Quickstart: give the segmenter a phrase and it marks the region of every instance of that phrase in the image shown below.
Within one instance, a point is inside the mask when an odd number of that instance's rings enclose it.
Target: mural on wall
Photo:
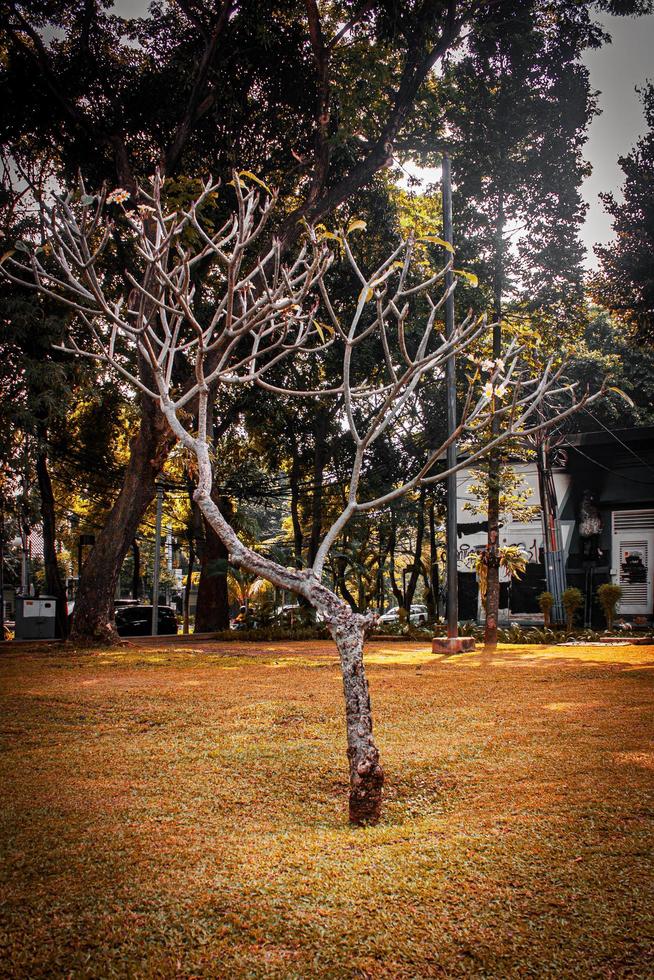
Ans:
[[[586,489],[583,493],[579,516],[579,534],[581,541],[582,556],[585,561],[596,561],[602,553],[599,547],[599,540],[603,526],[596,496],[593,491]]]
[[[625,583],[634,584],[646,582],[647,570],[647,556],[645,548],[632,547],[630,551],[625,551],[621,565],[621,582]]]

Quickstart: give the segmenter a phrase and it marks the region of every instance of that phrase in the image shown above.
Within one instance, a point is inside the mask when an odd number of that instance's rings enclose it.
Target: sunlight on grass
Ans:
[[[652,674],[633,665],[652,658],[652,648],[590,649],[564,648],[502,647],[489,663],[477,653],[442,659],[425,644],[371,643],[368,657],[376,731],[386,773],[384,816],[379,826],[360,831],[346,825],[347,781],[340,674],[331,643],[302,643],[271,647],[121,648],[118,652],[18,654],[2,657],[2,830],[9,845],[0,873],[5,923],[3,970],[7,976],[206,977],[343,978],[641,976],[649,975],[654,900],[646,856],[652,835]]]

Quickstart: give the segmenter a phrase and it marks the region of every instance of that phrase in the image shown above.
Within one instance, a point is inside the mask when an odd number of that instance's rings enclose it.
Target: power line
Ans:
[[[654,487],[654,481],[646,481],[640,480],[634,477],[623,475],[594,459],[585,453],[578,447],[573,445],[564,438],[564,444],[577,452],[593,464],[620,479],[634,483],[652,487]]]
[[[609,428],[605,424],[586,408],[584,407],[585,413],[611,435],[613,439],[617,442],[635,458],[647,469],[654,473],[654,468],[649,464],[637,453],[617,436],[614,431]]]

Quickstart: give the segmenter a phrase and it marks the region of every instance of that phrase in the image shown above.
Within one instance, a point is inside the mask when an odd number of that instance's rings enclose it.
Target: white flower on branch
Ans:
[[[108,204],[121,204],[127,201],[130,197],[130,192],[122,188],[116,188],[107,195],[106,202]]]

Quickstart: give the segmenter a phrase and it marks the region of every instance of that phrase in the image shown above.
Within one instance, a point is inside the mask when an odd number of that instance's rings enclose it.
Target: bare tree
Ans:
[[[484,318],[467,317],[447,340],[439,330],[438,315],[455,283],[445,288],[446,274],[452,270],[452,257],[434,274],[418,282],[412,263],[415,239],[403,240],[372,274],[359,267],[346,233],[324,235],[307,226],[304,243],[289,264],[282,264],[280,243],[275,238],[265,254],[256,254],[258,245],[276,197],[249,187],[234,175],[235,212],[220,230],[211,232],[200,214],[217,187],[209,181],[190,208],[167,213],[162,200],[162,179],[156,174],[149,189],[140,188],[141,209],[123,214],[133,236],[139,272],[126,272],[133,287],[127,304],[111,298],[111,284],[103,274],[103,253],[111,239],[111,220],[106,214],[128,194],[68,195],[47,211],[49,247],[25,260],[11,255],[3,265],[7,277],[60,299],[78,315],[64,350],[101,361],[159,407],[176,439],[195,457],[199,473],[194,499],[229,551],[230,562],[304,598],[324,619],[339,651],[344,686],[350,783],[350,820],[358,825],[378,821],[384,775],[373,736],[371,707],[363,660],[364,638],[375,616],[357,614],[323,582],[323,570],[330,551],[352,516],[377,511],[409,492],[447,478],[448,471],[440,467],[451,439],[488,433],[495,418],[503,431],[455,465],[458,470],[512,435],[532,433],[544,426],[536,410],[544,402],[568,400],[558,411],[559,420],[590,400],[562,381],[562,368],[547,364],[538,378],[526,376],[515,343],[482,386],[479,369],[473,368],[458,427],[443,444],[428,452],[420,468],[406,480],[390,475],[388,491],[372,499],[365,495],[365,480],[375,442],[405,425],[421,385],[442,385],[447,358],[468,348],[487,328]],[[344,508],[324,534],[310,568],[289,570],[243,544],[212,499],[212,452],[206,424],[214,391],[233,385],[256,385],[275,395],[311,398],[337,396],[342,404],[342,425],[355,444]],[[337,384],[309,391],[286,388],[279,369],[287,359],[314,359],[331,346],[340,348],[342,369]],[[336,238],[343,257],[361,286],[346,324],[330,300],[326,277],[334,256],[327,243]],[[211,315],[202,317],[195,299],[193,270],[201,262],[211,266],[203,282],[203,305],[211,297]],[[193,382],[182,386],[177,380],[192,366]],[[410,315],[417,299],[423,315]],[[356,365],[365,352],[365,368]],[[376,369],[370,373],[371,349]]]

